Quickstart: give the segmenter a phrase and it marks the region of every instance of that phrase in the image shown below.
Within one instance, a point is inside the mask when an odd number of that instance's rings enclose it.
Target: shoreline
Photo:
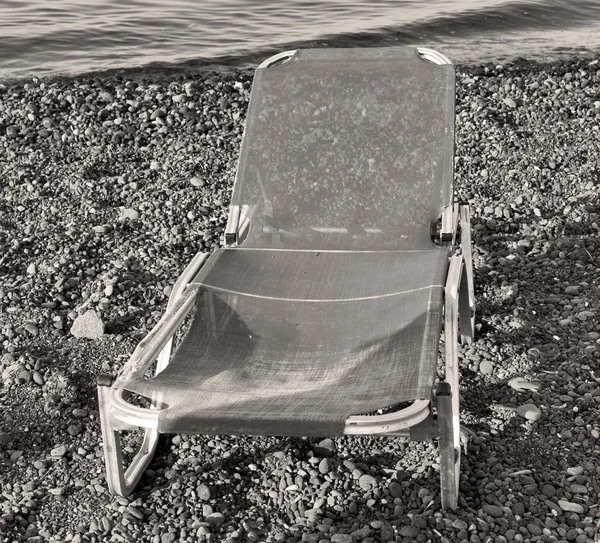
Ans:
[[[402,444],[398,440],[341,438],[319,445],[319,440],[213,436],[163,436],[151,467],[130,500],[107,495],[94,380],[100,372],[118,372],[136,345],[164,312],[171,286],[195,252],[220,247],[237,161],[253,70],[134,77],[117,73],[22,81],[0,89],[0,376],[0,480],[0,541],[145,541],[156,543],[205,540],[233,542],[252,541],[378,542],[437,541],[595,541],[600,523],[600,330],[596,317],[600,309],[600,152],[600,56],[569,61],[493,63],[457,67],[455,190],[457,198],[471,203],[478,327],[474,345],[460,348],[462,423],[472,431],[462,470],[460,508],[455,512],[441,512],[436,447],[427,443]],[[77,338],[70,332],[76,317],[94,308],[106,332],[95,339]],[[324,446],[331,450],[330,462],[320,469]]]
[[[8,87],[20,86],[35,80],[47,83],[64,83],[95,78],[108,79],[122,78],[137,81],[145,80],[149,82],[162,83],[168,80],[176,80],[232,74],[253,74],[256,67],[272,54],[258,52],[248,56],[248,60],[240,62],[237,58],[221,61],[217,60],[213,62],[207,59],[188,61],[176,64],[151,63],[143,66],[109,68],[73,73],[58,73],[39,76],[34,73],[30,75],[4,78],[0,78],[0,87]],[[570,65],[595,59],[600,57],[600,52],[589,51],[575,55],[556,57],[551,59],[531,58],[516,56],[509,59],[478,61],[453,61],[457,70],[469,72],[485,66],[490,67],[500,65],[505,67],[526,66],[533,70],[545,69],[551,66]],[[443,48],[439,47],[438,51],[443,52]]]

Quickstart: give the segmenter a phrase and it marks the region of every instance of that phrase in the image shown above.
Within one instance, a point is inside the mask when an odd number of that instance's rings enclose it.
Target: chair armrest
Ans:
[[[176,300],[146,337],[140,342],[114,384],[115,388],[126,388],[126,382],[135,375],[141,377],[159,355],[165,346],[172,338],[194,306],[198,287],[189,287]]]
[[[207,258],[209,253],[198,253],[189,263],[177,280],[173,287],[168,303],[167,308],[171,307],[181,295],[191,280],[195,277]]]

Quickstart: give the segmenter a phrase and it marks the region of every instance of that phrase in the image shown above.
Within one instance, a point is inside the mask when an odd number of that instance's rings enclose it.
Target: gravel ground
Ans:
[[[545,65],[519,63],[458,68],[456,175],[457,197],[471,202],[478,308],[477,341],[460,352],[464,424],[472,431],[462,469],[460,509],[453,513],[440,511],[437,449],[431,444],[406,444],[397,440],[354,438],[327,440],[185,436],[164,436],[151,466],[131,500],[111,497],[105,483],[94,377],[101,371],[118,372],[136,344],[163,313],[172,284],[195,252],[219,247],[230,196],[251,82],[249,73],[167,76],[150,81],[113,75],[42,82],[36,81],[0,87],[0,374],[0,541],[227,541],[420,542],[599,541],[600,516],[600,354],[599,295],[600,64],[591,58]],[[70,333],[75,318],[93,309],[101,320],[91,327],[103,336],[89,340]]]

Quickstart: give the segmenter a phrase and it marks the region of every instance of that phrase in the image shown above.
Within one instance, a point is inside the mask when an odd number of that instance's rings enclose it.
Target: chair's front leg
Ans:
[[[113,383],[113,376],[101,375],[98,379],[98,392],[100,417],[108,486],[111,493],[126,497],[131,493],[151,461],[157,445],[159,434],[156,428],[146,428],[142,445],[139,451],[133,459],[128,469],[124,469],[119,430],[137,430],[139,426],[129,424],[117,419],[111,413],[111,401],[109,397]],[[144,373],[152,362],[158,358],[157,373],[163,370],[168,365],[172,341],[172,337],[194,305],[197,289],[187,289],[188,285],[202,265],[207,255],[199,254],[191,262],[174,286],[167,312],[143,341],[139,344],[129,361],[131,373]],[[160,395],[151,401],[151,409],[158,409],[160,405]]]
[[[110,375],[100,375],[97,383],[99,403],[99,409],[107,479],[109,490],[112,494],[127,497],[132,493],[139,480],[151,461],[157,446],[159,434],[156,429],[145,429],[143,441],[139,451],[132,460],[128,468],[124,466],[119,430],[115,429],[109,408],[110,404],[108,396],[113,379]]]

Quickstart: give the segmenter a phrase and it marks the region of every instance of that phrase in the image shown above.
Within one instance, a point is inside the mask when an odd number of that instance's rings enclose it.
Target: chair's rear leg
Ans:
[[[468,276],[465,269],[463,269],[460,284],[458,304],[459,306],[459,326],[461,339],[461,343],[466,344],[471,344],[474,339],[474,312],[471,306],[471,302],[469,294],[469,283]]]
[[[106,375],[101,375],[98,379],[98,387],[99,409],[108,487],[111,493],[124,497],[129,496],[132,492],[152,459],[157,446],[159,434],[155,429],[145,429],[144,438],[140,449],[131,462],[129,468],[125,470],[122,453],[119,430],[114,429],[109,411],[109,403],[108,396],[113,377]]]
[[[445,382],[438,383],[436,405],[437,403],[437,413],[440,436],[439,440],[440,458],[441,502],[443,509],[456,509],[458,500],[458,489],[460,474],[460,449],[455,446],[455,430],[456,421],[454,416],[452,403],[453,392],[449,383]]]
[[[460,298],[459,302],[460,306],[461,324],[461,338],[463,342],[471,343],[474,339],[475,325],[475,308],[474,285],[471,235],[470,218],[470,209],[468,205],[460,205],[460,212],[461,236],[461,250],[464,262],[463,275],[460,286]]]
[[[460,407],[458,354],[458,331],[459,288],[463,271],[463,261],[461,256],[456,255],[451,259],[445,291],[445,312],[444,323],[445,345],[445,382],[440,383],[436,401],[440,434],[440,450],[442,498],[442,505],[444,509],[455,509],[458,501],[458,488],[460,475]]]

